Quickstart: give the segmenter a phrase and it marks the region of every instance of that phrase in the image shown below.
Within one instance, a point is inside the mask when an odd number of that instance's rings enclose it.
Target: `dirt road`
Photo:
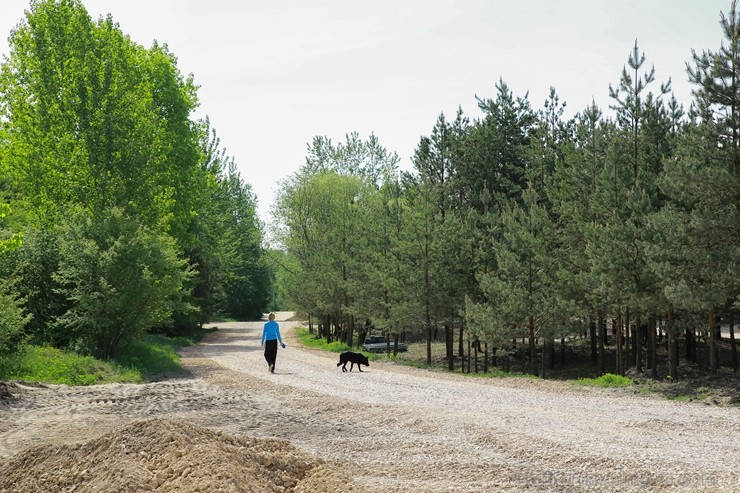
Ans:
[[[307,455],[325,460],[334,469],[352,478],[356,491],[407,492],[555,491],[572,492],[740,492],[740,413],[737,409],[635,396],[623,391],[576,388],[564,383],[511,379],[474,379],[374,362],[362,372],[341,372],[336,355],[299,347],[292,330],[293,322],[280,323],[289,348],[279,350],[275,374],[268,373],[259,345],[262,322],[219,324],[219,331],[208,336],[202,343],[183,352],[183,362],[193,376],[143,385],[111,385],[80,388],[54,387],[16,389],[12,403],[0,405],[0,458],[6,458],[35,443],[78,443],[142,418],[177,418],[238,437],[283,439]]]

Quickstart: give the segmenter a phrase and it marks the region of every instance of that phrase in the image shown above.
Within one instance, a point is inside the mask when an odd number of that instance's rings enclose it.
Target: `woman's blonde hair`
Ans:
[[[269,321],[274,321],[275,319],[275,314],[276,313],[273,312],[269,313],[268,318]]]

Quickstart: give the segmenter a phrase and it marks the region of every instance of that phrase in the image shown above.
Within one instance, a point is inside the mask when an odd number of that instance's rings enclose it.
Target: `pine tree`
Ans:
[[[608,308],[596,290],[596,279],[591,274],[591,265],[586,253],[589,243],[593,241],[592,224],[598,219],[591,207],[597,185],[597,177],[606,165],[607,146],[614,126],[604,121],[601,110],[593,103],[576,116],[574,139],[565,146],[563,161],[559,161],[547,190],[547,194],[558,222],[559,258],[562,266],[559,275],[562,297],[578,306],[574,311],[583,320],[589,319],[592,360],[593,364],[604,363],[604,337],[596,331],[597,321],[601,318],[596,314],[606,312]]]
[[[496,255],[497,270],[487,273],[479,273],[480,288],[485,298],[484,303],[474,303],[469,300],[466,306],[467,317],[472,330],[486,340],[500,341],[505,338],[518,335],[509,331],[512,327],[523,328],[529,343],[529,372],[537,374],[535,338],[540,336],[549,341],[567,317],[557,295],[557,272],[555,227],[547,211],[539,204],[540,200],[534,189],[530,187],[523,194],[523,205],[512,204],[501,215],[501,240],[495,240],[491,246]]]
[[[715,372],[720,364],[717,357],[715,318],[717,309],[727,304],[721,297],[735,298],[733,310],[738,308],[737,271],[737,250],[740,245],[740,144],[740,14],[737,10],[737,0],[732,0],[729,15],[720,14],[722,33],[726,41],[718,51],[705,50],[701,53],[693,52],[694,67],[688,66],[689,79],[698,87],[694,91],[702,127],[710,134],[706,137],[717,146],[709,155],[684,158],[693,161],[698,160],[691,171],[704,179],[705,190],[696,190],[697,200],[692,206],[693,214],[701,216],[711,225],[713,215],[726,208],[714,201],[718,199],[734,205],[734,213],[725,210],[726,214],[714,227],[715,235],[730,235],[734,244],[734,249],[726,236],[719,237],[710,250],[718,263],[710,272],[705,272],[711,282],[710,294],[704,293],[712,299],[705,301],[708,324],[710,351],[710,369]],[[735,274],[725,281],[730,284],[723,285],[727,269]],[[728,293],[724,291],[728,288],[735,288]],[[723,253],[730,256],[722,257]]]
[[[617,322],[617,372],[623,374],[628,366],[627,340],[625,336],[629,334],[630,318],[635,313],[634,357],[638,372],[642,370],[642,316],[651,314],[656,308],[652,296],[655,291],[656,279],[647,261],[646,249],[649,243],[647,217],[661,206],[657,191],[657,179],[666,150],[660,146],[667,133],[661,97],[670,90],[670,82],[661,85],[658,97],[645,90],[654,82],[654,68],[640,74],[645,62],[645,55],[640,53],[636,41],[628,60],[629,69],[623,68],[618,88],[610,87],[610,95],[614,101],[612,108],[616,111],[616,132],[611,142],[606,166],[597,180],[597,193],[592,206],[598,217],[593,229],[597,243],[590,248],[594,273]],[[649,348],[654,348],[654,331],[648,332]],[[651,369],[655,372],[655,358],[651,351]]]

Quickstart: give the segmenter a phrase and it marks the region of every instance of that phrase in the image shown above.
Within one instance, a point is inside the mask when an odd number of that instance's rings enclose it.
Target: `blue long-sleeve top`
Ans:
[[[265,323],[262,336],[261,345],[264,345],[265,341],[273,340],[277,339],[281,345],[283,343],[280,332],[278,323],[274,321],[270,321]]]

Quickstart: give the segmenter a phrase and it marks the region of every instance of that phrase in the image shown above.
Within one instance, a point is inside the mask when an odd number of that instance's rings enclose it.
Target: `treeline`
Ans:
[[[152,330],[178,334],[187,332],[218,314],[243,318],[259,316],[269,301],[273,278],[262,247],[262,227],[256,215],[256,197],[237,172],[234,161],[225,152],[208,120],[194,120],[191,116],[198,103],[194,78],[181,75],[174,54],[156,42],[148,49],[133,42],[110,16],[93,21],[80,0],[34,0],[9,38],[11,51],[0,68],[0,228],[0,352],[12,352],[23,342],[66,348],[107,358]]]
[[[671,94],[670,81],[657,81],[636,41],[617,83],[609,87],[611,117],[594,103],[568,119],[554,88],[539,111],[499,80],[494,98],[477,98],[482,117],[470,119],[460,109],[452,120],[441,114],[427,137],[421,138],[413,156],[414,171],[398,173],[398,156],[385,150],[373,135],[365,143],[354,133],[338,144],[317,137],[310,146],[305,166],[283,184],[274,212],[281,228],[288,297],[310,315],[324,337],[341,339],[351,345],[361,342],[371,323],[397,341],[410,333],[427,339],[427,363],[432,364],[432,342],[443,333],[449,370],[468,342],[491,355],[510,354],[524,342],[528,372],[544,374],[554,364],[555,344],[585,336],[594,366],[605,372],[625,373],[630,367],[657,375],[660,365],[676,379],[681,356],[718,370],[718,324],[730,324],[732,360],[721,362],[738,369],[733,317],[738,308],[740,224],[740,20],[733,1],[729,15],[720,17],[726,42],[717,50],[696,51],[687,66],[694,96],[687,109]]]

